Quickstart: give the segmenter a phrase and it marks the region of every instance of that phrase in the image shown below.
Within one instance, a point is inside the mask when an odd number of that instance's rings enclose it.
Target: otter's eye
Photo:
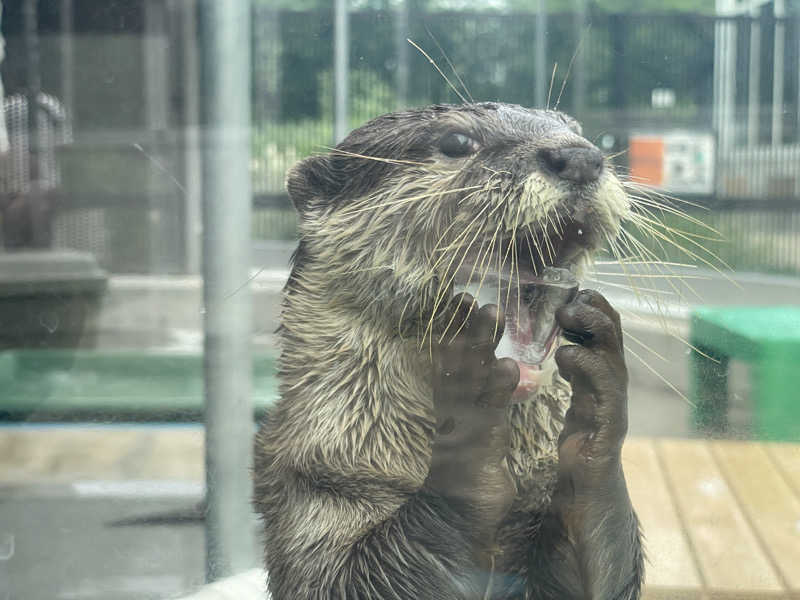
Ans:
[[[465,134],[454,132],[443,135],[439,143],[440,151],[447,156],[455,158],[467,156],[476,153],[479,148],[478,142]]]

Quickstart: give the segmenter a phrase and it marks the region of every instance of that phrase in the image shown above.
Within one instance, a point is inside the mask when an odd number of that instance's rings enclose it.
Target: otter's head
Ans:
[[[415,331],[407,325],[427,322],[451,294],[454,274],[467,266],[474,281],[503,270],[519,281],[534,278],[547,266],[567,268],[579,275],[595,251],[618,234],[620,222],[630,209],[622,186],[598,149],[582,136],[579,123],[562,113],[497,103],[482,103],[457,106],[441,105],[381,116],[354,131],[329,154],[314,156],[299,163],[290,171],[286,187],[301,217],[301,240],[289,289],[300,289],[304,278],[313,277],[331,307],[358,312],[359,317],[394,330]]]

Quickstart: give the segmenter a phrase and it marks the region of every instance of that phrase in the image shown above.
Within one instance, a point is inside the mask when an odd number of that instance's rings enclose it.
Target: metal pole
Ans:
[[[736,22],[724,18],[718,20],[715,26],[715,56],[714,79],[714,124],[718,137],[718,143],[721,150],[727,149],[733,142],[735,120],[736,66]],[[722,17],[729,17],[733,15],[735,7],[731,0],[716,0],[717,14]]]
[[[348,62],[349,54],[349,30],[347,0],[335,0],[334,37],[334,143],[336,144],[343,140],[349,130],[348,119],[348,86],[349,66]]]
[[[408,4],[409,0],[400,0],[397,5],[395,13],[395,51],[397,64],[396,75],[396,108],[401,109],[406,108],[408,100],[409,62],[409,45],[407,41],[409,34],[409,8]]]
[[[747,142],[750,147],[758,145],[759,137],[760,103],[760,69],[761,57],[760,48],[761,44],[760,9],[755,7],[751,10],[750,33],[750,48],[748,80],[748,129]]]
[[[772,146],[782,144],[783,134],[783,118],[784,70],[785,30],[785,24],[783,20],[785,14],[784,0],[774,0],[775,33],[774,38],[773,83],[772,114]]]
[[[0,119],[0,153],[8,152],[9,148],[9,142],[5,119]],[[5,59],[5,40],[2,33],[2,28],[0,28],[0,66]],[[2,78],[0,75],[0,108],[4,107],[4,101],[5,99]],[[3,8],[2,1],[0,0],[0,25],[2,25],[2,20]]]
[[[144,2],[144,34],[141,45],[144,86],[144,142],[147,154],[163,165],[169,165],[171,161],[165,137],[169,122],[169,91],[170,87],[169,52],[166,28],[167,24],[167,9],[163,2]],[[163,196],[163,173],[151,164],[147,171],[147,179],[141,183],[146,195],[150,218],[147,222],[148,248],[148,273],[159,273],[174,267],[175,257],[173,253],[166,255],[164,250],[174,234],[166,217],[168,209]]]
[[[251,349],[252,307],[248,282],[250,262],[251,231],[250,126],[251,37],[250,2],[244,1],[200,0],[201,51],[204,98],[203,122],[205,129],[203,149],[203,237],[205,324],[204,354],[205,366],[206,494],[207,507],[206,522],[207,579],[213,580],[250,568],[255,564],[254,522],[250,505],[253,425],[253,409],[251,395],[252,364]]]
[[[587,0],[576,0],[575,29],[575,49],[576,55],[573,68],[574,74],[574,97],[573,108],[574,116],[580,120],[582,120],[585,103],[586,86],[585,65],[585,61],[584,56],[588,50],[581,45],[586,32],[587,6]]]
[[[547,88],[549,81],[550,75],[547,68],[547,56],[546,39],[547,17],[546,9],[544,0],[537,0],[535,51],[534,63],[535,65],[535,93],[534,98],[536,106],[540,108],[545,108],[547,103]]]
[[[202,263],[201,237],[202,233],[202,186],[201,182],[202,162],[199,133],[200,110],[199,57],[197,10],[197,0],[181,0],[180,6],[182,18],[183,57],[184,113],[185,141],[184,159],[185,219],[184,227],[185,245],[185,270],[189,273],[196,274],[200,272]]]
[[[42,161],[40,135],[43,130],[43,116],[38,106],[38,101],[41,90],[39,41],[38,36],[38,13],[37,0],[25,0],[23,5],[24,39],[27,64],[27,94],[28,116],[29,169],[28,180],[34,187],[44,172]]]
[[[62,99],[68,118],[74,121],[74,47],[73,43],[74,29],[73,0],[61,0],[60,18],[61,38],[61,61]]]

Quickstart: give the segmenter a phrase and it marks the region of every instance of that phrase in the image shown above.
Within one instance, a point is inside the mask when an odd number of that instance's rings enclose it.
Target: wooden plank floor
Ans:
[[[800,600],[800,444],[634,438],[627,440],[623,455],[630,494],[645,533],[648,558],[645,597],[649,600],[679,599],[730,600],[782,598]],[[4,487],[85,479],[167,479],[200,480],[203,475],[203,436],[200,428],[22,429],[0,429],[0,495]]]
[[[632,501],[639,515],[646,538],[649,559],[645,597],[649,599],[674,598],[731,599],[800,598],[800,446],[785,444],[763,444],[754,442],[632,439],[625,445],[624,460]]]

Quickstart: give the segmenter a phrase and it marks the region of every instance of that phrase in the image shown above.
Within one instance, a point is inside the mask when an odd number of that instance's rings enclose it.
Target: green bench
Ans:
[[[754,434],[761,439],[792,441],[800,440],[800,306],[779,307],[705,307],[694,309],[691,319],[690,342],[693,347],[690,360],[690,397],[693,403],[693,421],[696,428],[706,434],[723,434],[727,429],[728,392],[727,373],[730,359],[738,359],[750,365]]]
[[[160,421],[196,422],[203,420],[203,358],[201,353],[158,352],[81,350],[17,350],[0,352],[0,422],[71,421],[109,422]],[[255,417],[260,418],[278,395],[278,385],[275,373],[274,355],[255,352],[253,357],[252,380],[252,395]]]

